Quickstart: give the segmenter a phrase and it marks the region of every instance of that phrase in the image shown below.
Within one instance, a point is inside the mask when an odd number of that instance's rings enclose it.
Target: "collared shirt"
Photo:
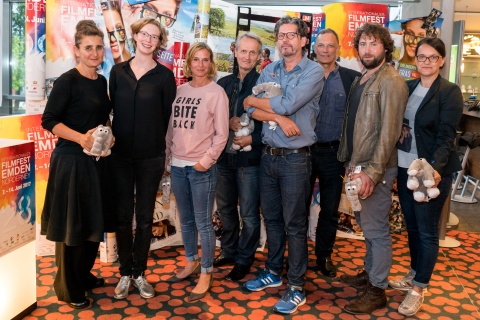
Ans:
[[[342,125],[345,112],[346,99],[346,95],[339,70],[339,65],[337,64],[335,68],[324,81],[324,84],[319,106],[320,110],[319,114],[317,118],[315,132],[319,143],[320,142],[325,142],[338,141],[340,138],[342,130]]]
[[[268,123],[263,123],[262,134],[262,142],[267,145],[273,147],[294,149],[312,145],[318,140],[314,131],[317,117],[319,112],[319,102],[323,86],[323,69],[319,64],[308,59],[304,53],[301,60],[293,69],[288,72],[286,71],[283,58],[268,65],[262,72],[256,84],[270,82],[274,82],[281,85],[283,95],[269,98],[272,110],[278,114],[287,116],[297,125],[301,132],[300,136],[287,137],[279,126],[274,130],[270,129]],[[254,108],[249,108],[249,114],[253,113]]]

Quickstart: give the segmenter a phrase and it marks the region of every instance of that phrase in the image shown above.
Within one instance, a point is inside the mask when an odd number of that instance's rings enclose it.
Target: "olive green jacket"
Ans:
[[[338,160],[346,163],[350,166],[362,166],[362,169],[372,180],[376,184],[382,181],[386,168],[397,167],[397,150],[395,146],[401,132],[404,114],[408,98],[408,88],[405,81],[389,63],[384,63],[366,82],[356,116],[353,137],[353,153],[348,155],[346,126],[349,115],[349,101],[348,99],[338,154]],[[350,92],[359,84],[360,78],[357,78],[352,85]]]

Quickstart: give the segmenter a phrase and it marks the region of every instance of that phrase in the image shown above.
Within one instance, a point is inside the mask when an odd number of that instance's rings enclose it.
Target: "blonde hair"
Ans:
[[[190,67],[194,57],[197,52],[204,49],[208,51],[210,56],[211,63],[208,71],[207,76],[209,79],[215,77],[217,72],[216,70],[216,66],[215,62],[213,58],[213,52],[209,46],[206,43],[202,42],[198,42],[190,46],[186,54],[186,63],[185,63],[183,72],[187,78],[192,77],[192,73]]]
[[[167,35],[165,28],[161,25],[161,23],[155,19],[151,18],[142,18],[131,25],[131,28],[132,34],[138,34],[143,27],[149,24],[151,24],[157,27],[160,31],[159,40],[153,53],[154,56],[156,56],[159,50],[168,42]],[[133,44],[136,51],[137,45],[136,41],[133,37]]]

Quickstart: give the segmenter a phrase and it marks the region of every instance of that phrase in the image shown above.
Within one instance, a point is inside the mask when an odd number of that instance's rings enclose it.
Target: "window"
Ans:
[[[1,84],[2,100],[0,108],[0,116],[25,113],[25,53],[25,2],[21,0],[4,0],[3,3],[2,24],[3,22],[2,31],[2,75]]]

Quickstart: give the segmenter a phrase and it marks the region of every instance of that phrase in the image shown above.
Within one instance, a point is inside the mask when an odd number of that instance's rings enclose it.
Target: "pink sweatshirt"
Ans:
[[[178,159],[195,162],[199,162],[202,166],[208,169],[214,164],[224,149],[229,136],[229,121],[228,98],[223,88],[213,82],[199,88],[194,88],[188,82],[177,88],[177,94],[172,106],[172,112],[166,138],[166,150],[167,162],[170,155]]]

